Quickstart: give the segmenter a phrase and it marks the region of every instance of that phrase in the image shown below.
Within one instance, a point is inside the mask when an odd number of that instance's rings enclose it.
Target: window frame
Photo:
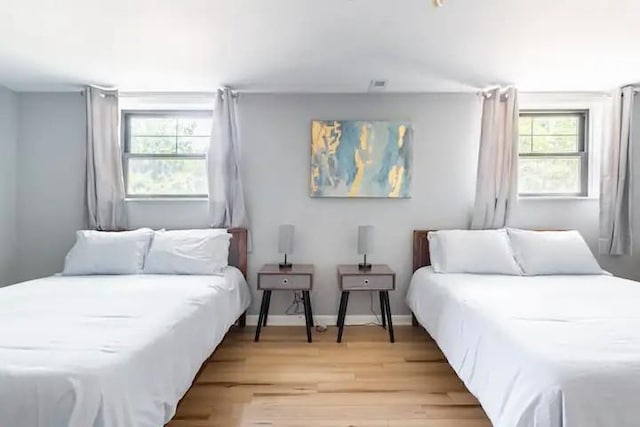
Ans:
[[[566,116],[570,117],[579,116],[578,139],[578,151],[572,152],[540,153],[521,153],[519,149],[521,132],[518,127],[518,176],[520,179],[520,167],[519,163],[521,158],[545,158],[550,159],[569,158],[580,157],[580,185],[581,191],[574,193],[521,193],[518,187],[518,197],[535,199],[536,198],[585,198],[589,197],[590,191],[590,119],[591,109],[580,108],[574,109],[537,109],[523,109],[519,111],[519,118],[524,117]]]
[[[165,154],[157,153],[153,154],[145,153],[132,153],[130,150],[131,134],[130,129],[130,117],[137,117],[169,118],[180,117],[203,117],[212,118],[213,110],[190,109],[168,110],[149,110],[123,109],[121,112],[121,130],[123,174],[125,190],[125,198],[138,200],[145,199],[207,199],[209,194],[131,194],[128,190],[128,164],[130,159],[189,159],[206,160],[206,154],[187,153],[181,154]]]

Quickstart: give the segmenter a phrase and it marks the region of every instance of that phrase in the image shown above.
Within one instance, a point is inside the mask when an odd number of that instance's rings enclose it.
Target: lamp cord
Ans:
[[[303,299],[301,291],[296,291],[293,295],[293,300],[290,305],[286,308],[285,313],[287,315],[294,315],[303,314],[304,312],[303,308],[301,308],[303,305]]]
[[[301,291],[296,291],[293,295],[293,299],[289,306],[286,308],[285,313],[287,315],[298,315],[304,313],[303,304],[303,297]],[[374,291],[369,292],[370,300],[370,312],[375,316],[375,322],[370,322],[359,324],[353,324],[350,326],[378,326],[382,327],[382,321],[381,314],[376,313],[374,298]]]

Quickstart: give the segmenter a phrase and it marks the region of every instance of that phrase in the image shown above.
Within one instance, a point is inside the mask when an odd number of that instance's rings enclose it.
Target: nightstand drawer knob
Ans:
[[[282,280],[282,283],[286,285],[287,283],[288,285],[289,280],[285,278],[285,279]]]
[[[367,285],[369,284],[369,279],[364,279],[364,284]]]

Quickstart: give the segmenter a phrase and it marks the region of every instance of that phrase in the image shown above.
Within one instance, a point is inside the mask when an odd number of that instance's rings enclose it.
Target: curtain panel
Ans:
[[[249,221],[245,205],[241,172],[241,157],[240,142],[238,134],[237,109],[237,98],[230,89],[226,88],[217,92],[213,113],[212,138],[207,153],[207,166],[209,201],[209,225],[216,228],[243,227],[248,228]]]
[[[505,90],[498,88],[483,94],[481,133],[475,201],[471,229],[491,229],[502,228],[508,223],[513,207],[517,200],[518,128],[519,113],[518,102],[518,94],[516,88],[509,88]]]
[[[91,87],[87,87],[85,95],[86,99],[87,133],[86,172],[86,198],[89,228],[110,231],[126,229],[127,221],[124,203],[125,195],[122,161],[119,139],[119,123],[118,92]]]
[[[627,86],[615,91],[612,97],[612,118],[611,137],[606,140],[603,146],[602,157],[600,195],[600,221],[599,252],[604,255],[623,256],[628,256],[632,254],[632,203],[631,199],[632,191],[632,175],[633,121],[633,112],[635,87]]]

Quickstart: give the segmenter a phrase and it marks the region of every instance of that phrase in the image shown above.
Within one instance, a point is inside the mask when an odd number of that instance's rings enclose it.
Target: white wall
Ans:
[[[409,313],[403,302],[411,272],[411,231],[416,228],[467,227],[474,198],[481,102],[474,94],[366,95],[241,95],[240,102],[240,124],[243,152],[246,197],[252,221],[254,251],[250,256],[250,283],[255,287],[255,272],[262,263],[277,261],[277,226],[284,223],[297,224],[297,242],[293,261],[316,263],[317,275],[312,298],[316,315],[337,313],[338,296],[335,266],[340,263],[356,263],[359,259],[356,253],[356,234],[359,223],[375,225],[376,248],[370,260],[390,264],[398,273],[398,289],[392,296],[392,309],[395,314]],[[20,178],[26,189],[19,196],[20,233],[29,233],[27,243],[20,247],[22,277],[34,277],[59,271],[76,229],[83,226],[84,136],[84,100],[79,94],[29,94],[20,96]],[[308,196],[311,119],[400,119],[413,121],[415,131],[413,178],[413,198],[406,200],[375,200],[313,199]],[[598,207],[597,200],[539,201],[521,201],[515,218],[518,225],[536,228],[578,228],[584,233],[592,247],[596,246]],[[128,202],[131,226],[176,227],[206,227],[206,202],[196,201],[172,202],[163,201],[143,202]],[[602,259],[604,266],[619,274],[640,279],[640,270],[634,266],[635,258],[618,260]],[[350,314],[368,314],[369,296],[352,295]],[[271,313],[280,315],[291,300],[289,296],[274,293]],[[636,186],[636,200],[640,201],[640,186]],[[255,297],[252,312],[257,312],[258,301]],[[637,212],[636,224],[640,224],[640,212]]]
[[[85,154],[85,136],[86,128],[84,98],[78,93],[24,93],[19,95],[18,108],[18,232],[19,239],[18,254],[19,280],[25,280],[45,276],[61,271],[65,254],[75,242],[74,231],[85,227],[84,200]]]
[[[15,266],[17,252],[15,247],[16,239],[16,217],[17,213],[16,198],[16,165],[17,129],[17,98],[15,94],[7,89],[0,87],[0,287],[14,282],[17,277]]]

